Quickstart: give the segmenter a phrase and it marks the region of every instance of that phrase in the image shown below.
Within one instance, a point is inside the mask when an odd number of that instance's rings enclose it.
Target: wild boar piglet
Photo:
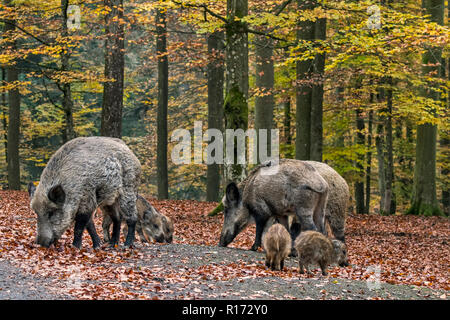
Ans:
[[[271,268],[273,270],[282,270],[284,266],[284,261],[288,256],[291,250],[291,238],[289,233],[284,226],[278,223],[276,223],[270,226],[263,236],[263,246],[266,253],[266,266]]]
[[[346,247],[344,243],[335,239],[331,240],[319,232],[311,231],[305,231],[300,234],[295,241],[295,248],[297,251],[299,262],[299,272],[303,274],[304,272],[303,268],[304,266],[309,274],[309,265],[313,264],[317,264],[321,267],[322,275],[327,275],[327,268],[330,264],[335,263],[341,266],[347,266],[348,264],[346,257]]]

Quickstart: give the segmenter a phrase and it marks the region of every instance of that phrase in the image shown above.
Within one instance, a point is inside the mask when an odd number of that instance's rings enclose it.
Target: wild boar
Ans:
[[[299,272],[303,274],[304,273],[303,266],[309,274],[309,265],[314,264],[318,264],[322,271],[322,275],[327,275],[327,267],[334,262],[341,266],[347,266],[348,264],[346,257],[346,247],[344,243],[336,239],[331,240],[319,232],[313,231],[306,231],[301,233],[295,241],[295,248],[297,252],[299,264]]]
[[[93,213],[98,206],[111,217],[114,225],[111,246],[118,245],[121,219],[126,220],[128,227],[128,233],[124,244],[127,248],[133,244],[137,217],[136,200],[141,171],[140,162],[122,140],[114,138],[102,137],[81,137],[69,141],[56,151],[49,161],[42,173],[38,187],[34,190],[30,190],[31,200],[31,207],[37,214],[37,243],[43,246],[48,247],[60,238],[64,231],[74,223],[74,235],[73,246],[80,248],[82,243],[82,233],[86,227],[92,239],[94,248],[100,246],[100,241],[91,218]]]
[[[219,246],[227,246],[253,219],[256,224],[256,230],[255,241],[251,249],[255,251],[261,244],[261,239],[264,227],[269,218],[275,216],[288,230],[289,226],[287,217],[294,214],[300,222],[302,230],[317,230],[321,232],[325,232],[324,218],[328,192],[328,184],[313,166],[302,161],[290,159],[281,159],[278,164],[274,164],[269,161],[257,167],[249,173],[248,177],[238,185],[233,182],[226,187],[226,194],[222,201],[224,205],[224,221],[219,242]],[[272,174],[264,173],[269,167],[273,167]],[[291,238],[292,244],[296,238]]]
[[[279,223],[276,223],[271,226],[268,229],[263,235],[262,240],[264,251],[265,249],[266,257],[265,264],[273,270],[283,270],[284,266],[284,260],[288,257],[291,250],[291,237],[289,233],[285,227]]]
[[[164,242],[171,243],[173,236],[173,224],[170,219],[156,210],[145,198],[138,194],[136,205],[137,207],[138,217],[136,225],[136,230],[138,233],[142,242],[151,242],[153,238],[158,242]],[[109,242],[110,240],[110,228],[112,221],[108,214],[104,213],[102,227],[103,229],[104,241]],[[124,234],[127,234],[127,225],[123,230]]]
[[[304,161],[313,166],[325,180],[329,185],[327,203],[325,211],[325,217],[326,221],[329,225],[333,235],[328,235],[329,237],[333,236],[337,239],[345,243],[345,227],[346,217],[349,206],[350,194],[348,185],[343,177],[327,164],[314,161]],[[293,233],[295,238],[298,236],[300,230],[299,226],[291,225],[291,233]]]

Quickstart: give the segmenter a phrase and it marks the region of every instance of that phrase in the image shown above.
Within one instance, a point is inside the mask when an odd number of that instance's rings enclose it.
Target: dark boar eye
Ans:
[[[158,227],[158,225],[157,224],[153,224],[153,227],[157,229]]]

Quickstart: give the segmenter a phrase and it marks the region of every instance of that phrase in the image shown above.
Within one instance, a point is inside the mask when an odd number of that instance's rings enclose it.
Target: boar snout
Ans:
[[[36,243],[42,246],[47,248],[51,246],[56,240],[54,236],[48,237],[38,236],[36,240]]]
[[[165,242],[165,238],[164,235],[157,235],[159,236],[155,237],[155,240],[159,243],[163,243]]]
[[[347,260],[342,262],[338,265],[341,267],[345,267],[349,266],[349,264]]]
[[[226,234],[221,235],[219,243],[220,248],[221,247],[227,247],[229,243],[231,243],[234,238],[234,236],[232,234],[228,233]]]

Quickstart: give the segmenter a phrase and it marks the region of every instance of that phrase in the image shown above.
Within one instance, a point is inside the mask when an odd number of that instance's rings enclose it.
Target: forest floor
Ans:
[[[36,215],[30,210],[28,195],[24,192],[0,191],[0,299],[446,299],[450,299],[450,223],[448,218],[404,216],[352,215],[347,219],[346,234],[350,266],[345,268],[329,267],[329,276],[321,276],[317,268],[312,275],[299,275],[295,258],[289,258],[283,271],[270,271],[264,265],[264,253],[246,250],[251,246],[254,236],[254,226],[250,226],[236,238],[229,248],[219,248],[217,244],[224,216],[208,217],[207,213],[215,207],[215,203],[181,200],[160,201],[148,199],[159,210],[173,219],[175,227],[173,244],[147,244],[137,243],[134,249],[93,250],[87,232],[83,239],[83,250],[71,248],[73,233],[70,229],[62,237],[55,248],[45,249],[34,244],[36,233]],[[101,233],[101,215],[97,214],[95,220],[98,233]]]

